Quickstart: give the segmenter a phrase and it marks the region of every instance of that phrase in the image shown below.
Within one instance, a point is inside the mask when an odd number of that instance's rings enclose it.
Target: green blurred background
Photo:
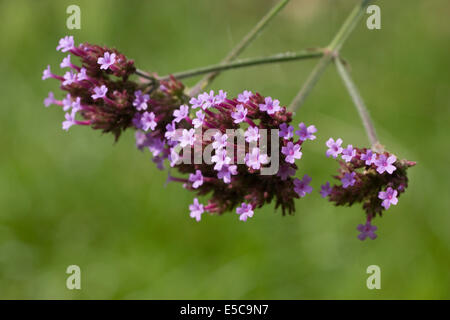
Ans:
[[[56,108],[45,109],[42,102],[50,89],[60,96],[55,80],[41,81],[42,70],[49,64],[56,71],[64,55],[55,51],[58,40],[66,34],[74,35],[76,42],[88,42],[115,47],[134,60],[140,68],[164,74],[218,62],[276,2],[267,0],[80,1],[4,1],[0,2],[0,98],[0,298],[117,299],[269,299],[413,299],[450,298],[450,268],[449,163],[450,49],[449,0],[380,1],[383,29],[370,31],[362,20],[343,48],[342,55],[350,62],[353,76],[372,113],[381,141],[399,157],[417,161],[419,165],[409,170],[410,186],[397,205],[374,223],[379,227],[378,240],[361,242],[357,238],[356,225],[365,220],[361,207],[333,207],[316,192],[296,202],[296,215],[283,217],[270,206],[255,212],[254,218],[243,224],[233,212],[219,217],[205,215],[200,224],[189,218],[187,209],[194,195],[174,183],[163,188],[167,173],[158,171],[150,160],[150,154],[135,150],[133,132],[127,132],[116,145],[111,136],[74,126],[68,133],[61,131],[62,112]],[[318,129],[318,140],[305,146],[299,174],[310,173],[315,191],[336,171],[337,163],[325,157],[325,141],[330,136],[343,138],[345,143],[367,147],[367,139],[357,114],[334,68],[330,67],[296,116],[295,122],[314,123]],[[241,57],[247,57],[327,45],[356,2],[348,0],[293,0]],[[212,89],[225,89],[233,95],[245,89],[276,97],[286,106],[294,96],[317,61],[302,61],[229,71],[214,81]],[[80,265],[82,274],[82,290],[66,290],[66,267],[72,264]],[[82,30],[66,30],[66,6],[77,3],[81,8]],[[381,267],[381,290],[368,290],[366,268],[374,264]],[[185,82],[191,86],[198,78]]]

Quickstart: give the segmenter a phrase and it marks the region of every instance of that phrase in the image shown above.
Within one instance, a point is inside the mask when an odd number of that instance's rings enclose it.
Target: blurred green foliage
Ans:
[[[116,47],[134,60],[140,68],[164,74],[218,62],[275,2],[266,0],[82,1],[4,1],[0,3],[0,100],[0,298],[117,299],[241,298],[302,299],[409,299],[450,298],[450,220],[448,131],[450,98],[450,27],[448,21],[450,1],[378,1],[382,16],[382,30],[370,31],[362,21],[343,48],[342,54],[350,63],[353,75],[371,111],[382,143],[399,157],[417,161],[418,165],[410,170],[410,186],[397,205],[374,223],[379,227],[378,240],[361,242],[357,238],[356,225],[365,219],[361,207],[337,208],[324,201],[317,192],[297,202],[296,215],[283,217],[270,206],[256,211],[253,219],[243,224],[233,212],[220,217],[205,216],[200,224],[189,218],[187,208],[194,195],[174,183],[163,188],[167,173],[158,171],[150,160],[150,154],[137,152],[131,131],[115,145],[112,137],[77,126],[66,133],[61,130],[62,112],[56,108],[45,109],[42,102],[49,89],[60,95],[55,81],[40,81],[42,71],[49,63],[55,71],[64,55],[55,51],[59,37],[72,33],[77,42],[89,42]],[[343,137],[345,143],[366,147],[367,140],[357,114],[334,68],[330,67],[296,117],[295,122],[315,123],[319,131],[316,143],[306,144],[298,175],[311,174],[315,190],[336,171],[337,163],[324,157],[326,138]],[[242,56],[247,57],[327,45],[356,1],[332,0],[293,0]],[[245,89],[276,97],[287,106],[316,62],[303,61],[230,71],[220,76],[211,87],[235,94]],[[73,31],[66,30],[66,6],[77,3],[82,9],[82,29]],[[82,290],[68,291],[65,286],[67,265],[78,264],[82,271]],[[366,289],[366,267],[373,264],[381,266],[382,290]]]

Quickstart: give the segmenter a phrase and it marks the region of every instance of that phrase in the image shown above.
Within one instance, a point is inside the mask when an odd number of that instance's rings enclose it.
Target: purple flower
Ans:
[[[301,147],[299,144],[295,144],[292,142],[288,142],[287,146],[282,147],[281,151],[286,157],[285,156],[285,161],[292,164],[295,162],[295,159],[300,159],[302,156],[302,152],[300,151]]]
[[[231,158],[227,156],[227,154],[226,149],[216,149],[215,155],[213,156],[212,156],[211,160],[214,164],[215,162],[214,170],[220,171],[224,165],[226,165],[230,164],[231,160]]]
[[[276,99],[274,100],[273,101],[271,97],[266,97],[265,99],[265,103],[263,104],[259,104],[259,107],[260,111],[265,111],[270,115],[271,115],[281,110],[281,108],[279,105],[279,100]]]
[[[204,208],[202,204],[199,203],[197,198],[194,198],[194,202],[189,207],[190,212],[190,216],[191,218],[195,218],[198,223],[201,219],[201,216],[204,212]]]
[[[262,154],[260,153],[260,149],[256,147],[254,147],[251,152],[252,153],[247,153],[245,157],[245,161],[247,166],[253,169],[258,170],[261,168],[261,164],[266,164],[269,162],[268,157],[266,154]]]
[[[214,100],[215,104],[219,104],[224,102],[226,100],[227,94],[227,93],[222,90],[219,90],[219,92],[214,98]]]
[[[161,154],[164,150],[165,144],[163,140],[159,138],[150,138],[152,139],[148,139],[148,147],[150,152],[152,152],[152,155],[155,157]]]
[[[277,176],[281,178],[281,180],[285,181],[288,177],[293,176],[295,175],[296,171],[293,167],[287,164],[282,164],[279,169]]]
[[[142,130],[147,131],[150,129],[153,131],[157,125],[157,123],[155,120],[155,114],[152,112],[144,112],[141,117],[141,120]]]
[[[51,104],[55,104],[56,101],[54,96],[53,92],[49,92],[48,97],[44,99],[44,103],[45,107],[49,107]]]
[[[192,184],[192,187],[195,189],[202,185],[203,183],[203,176],[200,170],[196,170],[196,173],[194,174],[190,174],[189,179],[189,180]]]
[[[382,203],[382,205],[386,210],[389,209],[390,205],[396,205],[398,202],[397,196],[398,192],[392,188],[390,187],[389,186],[385,192],[381,191],[379,192],[378,197],[379,199],[383,200]]]
[[[195,135],[194,137],[195,131],[194,129],[188,129],[190,130],[184,129],[183,129],[181,137],[179,137],[180,145],[183,148],[189,145],[191,146],[194,144],[195,140]]]
[[[323,198],[326,198],[330,193],[331,195],[332,187],[331,189],[330,184],[328,181],[326,184],[321,186],[321,190],[320,193]]]
[[[342,139],[338,138],[335,143],[334,138],[328,138],[330,139],[326,142],[326,146],[329,148],[326,152],[326,156],[328,157],[331,155],[332,155],[334,159],[341,153],[343,149],[341,146],[342,142],[343,142]]]
[[[67,57],[63,58],[63,59],[60,65],[61,68],[70,68],[72,66],[71,61],[71,57],[70,53]]]
[[[46,69],[43,71],[42,80],[45,80],[54,76],[53,75],[51,72],[50,65],[48,65]]]
[[[376,154],[373,153],[371,149],[367,150],[365,154],[361,154],[361,160],[365,161],[365,163],[366,165],[370,165],[374,163],[375,163],[376,158]]]
[[[71,105],[72,107],[72,112],[76,113],[77,112],[82,109],[81,100],[81,98],[80,97],[76,97],[75,101],[73,101]]]
[[[342,177],[341,181],[343,185],[343,188],[348,188],[346,187],[353,186],[356,182],[356,178],[355,180],[356,173],[354,172],[350,172],[352,173],[345,173],[343,179]]]
[[[236,213],[241,216],[238,218],[242,221],[247,221],[247,219],[253,217],[254,214],[253,209],[251,204],[242,203],[241,206],[241,207],[236,208]]]
[[[227,145],[228,134],[223,134],[220,132],[218,132],[214,134],[213,139],[214,137],[214,141],[212,144],[213,148],[216,150],[218,150],[226,147]]]
[[[225,166],[224,164],[218,173],[217,172],[217,176],[220,180],[221,179],[227,184],[231,182],[231,175],[235,175],[238,173],[237,170],[237,166],[235,165],[231,165],[225,164]]]
[[[142,150],[144,146],[145,146],[147,141],[147,137],[146,134],[141,131],[136,131],[135,135],[136,147],[140,150]]]
[[[205,114],[202,110],[198,110],[196,113],[196,119],[195,117],[192,121],[193,126],[194,124],[194,128],[197,128],[202,127],[203,124],[205,119]]]
[[[245,140],[250,143],[250,142],[254,141],[256,142],[259,140],[260,136],[258,127],[252,127],[250,126],[245,132],[244,137],[245,135]]]
[[[362,242],[363,241],[368,237],[373,240],[377,238],[377,236],[374,232],[377,230],[377,227],[372,225],[370,221],[367,221],[365,225],[361,224],[360,223],[357,227],[357,230],[361,232],[360,233],[358,236],[358,240],[359,238]]]
[[[179,164],[180,159],[180,155],[179,154],[174,147],[170,149],[170,153],[168,157],[168,158],[170,162],[170,166],[173,167],[178,164]]]
[[[234,123],[239,123],[243,121],[245,121],[248,111],[242,104],[238,104],[236,107],[236,111],[230,114],[234,120]]]
[[[149,100],[150,99],[148,94],[143,94],[141,90],[137,90],[134,94],[135,94],[135,100],[133,101],[133,105],[137,110],[141,111],[146,110],[148,106],[147,103]]]
[[[94,93],[91,97],[95,100],[106,97],[106,92],[107,94],[108,88],[104,85],[100,86],[102,87],[94,87]]]
[[[68,131],[70,127],[76,124],[75,119],[75,114],[73,113],[68,113],[68,111],[65,115],[65,121],[63,121],[62,126],[63,130]]]
[[[114,64],[116,60],[116,54],[114,53],[105,52],[103,57],[99,57],[97,61],[97,62],[100,66],[100,69],[102,69],[106,70],[111,67],[110,66]]]
[[[343,149],[341,158],[343,159],[347,162],[350,162],[356,155],[356,151],[351,144],[346,147],[348,148]]]
[[[198,96],[198,97],[202,103],[201,106],[202,109],[205,110],[209,108],[215,104],[215,97],[214,92],[212,89],[209,94],[206,92],[203,93]]]
[[[156,164],[158,169],[160,170],[164,170],[164,157],[158,156],[154,156],[152,159],[152,161]]]
[[[64,111],[68,111],[72,106],[72,98],[70,94],[68,93],[64,99],[62,101],[63,109]]]
[[[174,121],[177,123],[179,122],[188,116],[189,111],[189,107],[186,105],[182,105],[181,104],[180,109],[178,109],[173,112],[173,116],[175,117]]]
[[[67,36],[59,40],[59,44],[56,48],[57,51],[61,50],[61,52],[66,52],[74,48],[74,41],[73,36]]]
[[[203,100],[198,97],[199,98],[192,97],[189,102],[191,105],[192,109],[195,109],[201,107],[203,103]]]
[[[166,129],[164,137],[169,140],[178,140],[178,137],[176,137],[176,127],[174,122],[167,124],[165,129]]]
[[[250,101],[250,99],[253,95],[254,94],[250,91],[245,90],[243,93],[239,94],[238,95],[237,101],[241,103],[246,103]]]
[[[391,174],[396,170],[396,167],[392,164],[396,162],[396,157],[393,155],[389,156],[389,158],[386,157],[386,155],[382,154],[375,160],[375,164],[377,167],[376,171],[380,174],[384,173],[385,171]]]
[[[63,79],[64,77],[63,85],[69,85],[77,81],[77,74],[70,70],[65,73]]]
[[[77,75],[77,80],[80,81],[85,80],[89,80],[89,78],[86,73],[86,68],[81,68],[79,73]]]
[[[294,191],[301,197],[307,196],[306,195],[307,193],[311,193],[313,189],[312,188],[309,184],[310,183],[312,179],[306,173],[301,181],[299,178],[294,179]]]
[[[301,130],[297,130],[295,133],[298,135],[300,140],[302,141],[311,140],[315,140],[316,138],[316,136],[312,134],[318,131],[314,125],[306,126],[303,122],[299,124],[299,129]]]
[[[293,137],[294,127],[290,125],[285,124],[287,123],[282,123],[279,128],[280,129],[279,134],[279,136],[287,140],[288,140]]]

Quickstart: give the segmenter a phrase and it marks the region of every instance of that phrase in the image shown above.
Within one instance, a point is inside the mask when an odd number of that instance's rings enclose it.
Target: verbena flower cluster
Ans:
[[[301,123],[296,131],[291,124],[292,114],[275,99],[245,90],[235,98],[228,98],[227,93],[221,90],[216,95],[212,90],[191,98],[185,95],[183,84],[174,78],[149,84],[130,81],[128,77],[135,72],[134,63],[116,50],[85,43],[75,46],[73,37],[68,36],[60,40],[57,50],[70,53],[61,62],[60,67],[67,70],[62,77],[52,72],[49,65],[44,71],[41,79],[53,78],[60,81],[60,88],[67,93],[63,99],[57,100],[51,91],[44,102],[45,106],[58,105],[66,112],[62,127],[67,130],[74,125],[83,125],[113,133],[117,139],[124,130],[131,128],[136,129],[136,144],[139,149],[148,149],[153,155],[153,160],[159,168],[163,170],[165,159],[182,174],[187,174],[186,178],[169,176],[168,180],[182,182],[184,187],[201,195],[212,194],[206,204],[201,204],[196,197],[189,208],[191,217],[199,221],[204,212],[220,214],[235,208],[240,220],[245,221],[253,216],[253,210],[275,200],[275,207],[281,207],[283,214],[295,212],[294,199],[303,197],[312,191],[311,178],[305,174],[301,180],[294,177],[298,168],[294,162],[302,157],[302,144],[307,140],[315,140],[316,127]],[[274,175],[261,175],[261,170],[268,166],[270,159],[280,155],[280,168]],[[210,163],[203,161],[197,163],[194,157],[209,147],[213,151]],[[247,143],[238,144],[233,136],[227,134],[228,129],[235,129]],[[202,139],[203,134],[210,129],[216,130],[210,140]],[[263,131],[278,130],[275,139],[272,134],[263,137]],[[81,65],[76,65],[72,60],[71,54],[81,59]],[[276,143],[282,151],[275,149],[276,154],[271,154],[271,146]],[[243,161],[239,163],[238,154],[243,154]],[[181,161],[187,156],[191,157],[191,161]],[[260,142],[265,138],[264,147]]]
[[[326,156],[336,159],[340,156],[338,173],[334,178],[340,182],[332,187],[329,182],[321,186],[321,194],[323,198],[328,197],[329,201],[334,202],[336,206],[347,205],[351,206],[355,203],[362,203],[367,216],[367,220],[365,225],[359,225],[357,229],[360,231],[359,239],[363,240],[367,237],[373,239],[377,238],[375,232],[376,226],[371,225],[371,220],[377,215],[382,215],[383,211],[387,210],[393,205],[397,205],[399,196],[405,191],[408,185],[407,170],[410,167],[415,165],[415,162],[404,160],[398,160],[395,155],[386,152],[378,153],[366,148],[357,148],[349,145],[345,148],[341,147],[343,142],[339,137],[336,141],[331,137],[326,143],[327,147]]]

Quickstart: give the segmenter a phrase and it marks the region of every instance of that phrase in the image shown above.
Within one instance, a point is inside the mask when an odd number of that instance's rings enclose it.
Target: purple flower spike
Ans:
[[[385,192],[381,191],[379,192],[378,197],[379,199],[383,200],[382,203],[382,205],[386,210],[389,209],[390,205],[396,205],[398,202],[397,196],[398,192],[392,188],[390,187],[389,186]]]
[[[185,105],[181,105],[180,108],[181,109],[178,109],[173,112],[173,116],[175,117],[174,121],[177,123],[179,122],[188,116],[189,110],[189,106]]]
[[[101,69],[107,70],[109,68],[115,63],[116,59],[116,54],[114,53],[105,52],[103,57],[99,57],[97,61],[97,62],[100,66],[100,70]]]
[[[323,198],[325,198],[329,195],[331,194],[332,189],[329,182],[325,183],[327,184],[321,186],[321,190],[320,193]]]
[[[353,186],[356,182],[355,175],[356,177],[356,173],[354,172],[350,172],[352,173],[345,173],[343,179],[342,177],[341,181],[343,185],[343,188],[348,188],[349,186]]]
[[[49,107],[51,105],[56,103],[56,102],[53,92],[49,92],[48,97],[44,99],[44,103],[45,107]]]
[[[253,217],[254,214],[252,205],[250,204],[243,203],[242,202],[241,207],[236,208],[236,212],[239,216],[240,214],[239,220],[244,221],[244,222],[248,220],[246,219]]]
[[[361,154],[361,160],[365,161],[365,163],[366,165],[370,165],[374,163],[375,163],[376,158],[376,154],[373,153],[371,149],[367,150],[365,154]]]
[[[296,171],[293,167],[287,164],[282,164],[279,169],[277,176],[281,178],[281,180],[285,181],[288,177],[293,176],[295,175]]]
[[[306,173],[301,181],[299,178],[294,179],[294,191],[301,197],[307,196],[306,195],[307,193],[311,193],[313,189],[309,184],[310,183],[312,179]]]
[[[268,157],[266,154],[261,154],[259,148],[255,147],[256,148],[253,148],[251,153],[247,153],[245,157],[245,161],[248,167],[252,168],[253,169],[258,170],[260,169],[262,164],[265,164],[269,162]]]
[[[142,114],[141,121],[142,128],[144,131],[148,131],[150,129],[153,131],[155,128],[157,124],[157,123],[155,120],[155,114],[152,112],[145,112]]]
[[[243,93],[239,94],[238,95],[237,101],[241,103],[246,103],[250,101],[250,99],[253,95],[254,94],[250,91],[245,90]]]
[[[294,127],[290,125],[285,124],[287,123],[282,123],[279,128],[280,130],[278,135],[286,140],[288,140],[293,137],[294,129]]]
[[[356,151],[351,144],[346,147],[348,148],[343,149],[342,154],[342,160],[343,158],[346,162],[350,162],[356,155]]]
[[[391,174],[396,170],[396,167],[392,164],[396,162],[396,157],[392,154],[388,159],[385,154],[381,154],[375,162],[375,164],[377,167],[376,171],[380,174],[384,173],[385,171]]]
[[[377,238],[377,236],[375,233],[378,227],[371,225],[371,223],[369,219],[364,226],[362,223],[357,226],[357,230],[361,232],[360,233],[358,236],[358,240],[359,238],[362,242],[363,241],[368,237],[373,240]]]
[[[194,202],[189,207],[190,212],[190,216],[191,218],[195,218],[198,223],[201,219],[201,216],[204,212],[204,206],[201,204],[199,202],[197,198],[194,198]]]
[[[92,96],[93,99],[96,100],[100,98],[105,98],[107,93],[108,89],[105,85],[100,86],[102,87],[94,87],[94,94]]]
[[[315,140],[317,136],[313,135],[317,130],[315,126],[313,125],[306,127],[306,126],[303,122],[299,124],[299,129],[301,130],[297,130],[295,133],[300,137],[298,138],[302,141],[311,140]]]
[[[281,151],[286,157],[285,156],[285,161],[292,164],[295,162],[295,159],[300,159],[302,156],[301,147],[299,144],[295,144],[292,142],[288,142],[287,146],[282,147]]]
[[[136,109],[137,110],[142,111],[146,110],[148,106],[147,103],[149,100],[150,99],[148,94],[143,94],[141,90],[137,90],[134,94],[135,94],[135,100],[133,101],[133,105]]]
[[[203,176],[200,170],[196,170],[196,173],[194,174],[190,174],[189,179],[190,182],[192,182],[192,186],[195,190],[196,189],[203,184]]]
[[[56,48],[57,51],[61,50],[61,52],[66,52],[73,49],[74,47],[74,40],[73,36],[67,36],[61,39],[60,38],[59,44]]]
[[[266,111],[267,113],[267,114],[271,115],[281,110],[281,108],[279,105],[279,100],[276,99],[274,100],[273,101],[271,97],[266,97],[265,99],[265,103],[263,104],[259,104],[259,107],[260,111]]]
[[[234,123],[239,123],[245,120],[247,115],[248,111],[242,104],[238,104],[236,107],[236,111],[231,114],[232,118],[234,119]]]
[[[341,146],[342,142],[343,142],[342,139],[338,138],[335,143],[334,138],[328,138],[330,139],[326,142],[326,146],[329,148],[326,152],[326,156],[329,157],[330,155],[335,159],[341,153],[343,149]]]

